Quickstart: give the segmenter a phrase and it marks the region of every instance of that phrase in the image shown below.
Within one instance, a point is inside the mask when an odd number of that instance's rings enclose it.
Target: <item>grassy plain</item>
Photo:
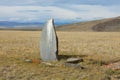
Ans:
[[[85,69],[81,69],[72,67],[58,66],[48,66],[41,63],[40,64],[36,63],[28,63],[23,60],[30,59],[40,59],[39,42],[40,44],[40,31],[0,31],[0,80],[116,80],[120,77],[115,78],[114,76],[119,76],[119,71],[116,72],[109,69],[105,67],[105,65],[111,63],[120,61],[120,32],[57,32],[59,40],[59,49],[60,61],[52,63],[52,64],[56,65],[60,65],[64,62],[65,62],[68,57],[80,57],[84,59],[84,62],[80,63],[81,65],[85,67]]]

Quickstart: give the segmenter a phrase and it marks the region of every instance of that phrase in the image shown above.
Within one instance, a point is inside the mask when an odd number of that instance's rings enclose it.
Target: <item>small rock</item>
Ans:
[[[69,63],[76,63],[83,62],[83,59],[79,58],[68,58],[66,62]]]
[[[64,67],[72,67],[77,68],[84,69],[80,64],[76,64],[68,63],[63,64],[66,66]]]
[[[40,63],[40,60],[36,59],[26,59],[25,62],[32,63]]]
[[[32,62],[32,60],[30,59],[26,59],[25,62],[33,63]]]
[[[52,67],[56,66],[55,65],[51,63],[45,62],[41,62],[47,66]]]

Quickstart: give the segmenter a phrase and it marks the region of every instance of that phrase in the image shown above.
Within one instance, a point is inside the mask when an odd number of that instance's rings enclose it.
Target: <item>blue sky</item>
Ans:
[[[120,0],[1,0],[0,3],[0,21],[12,21],[29,22],[44,22],[49,19],[52,18],[53,18],[58,22],[74,22],[85,21],[98,19],[107,18],[115,17],[120,16]]]

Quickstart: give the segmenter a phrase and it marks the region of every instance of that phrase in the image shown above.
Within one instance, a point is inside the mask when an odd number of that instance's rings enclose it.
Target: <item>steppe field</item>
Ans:
[[[0,33],[0,80],[120,80],[120,71],[119,69],[107,68],[112,65],[110,64],[119,63],[120,61],[120,32],[65,32],[57,31],[57,33],[59,41],[59,56],[60,60],[56,62],[47,63],[50,65],[43,64],[40,59],[40,46],[39,48],[40,42],[40,36],[41,32],[39,31],[17,31],[1,30]],[[83,62],[79,63],[80,65],[84,67],[83,69],[79,68],[64,66],[63,62],[65,62],[67,58],[71,58],[72,57],[78,57],[83,59]],[[26,60],[31,60],[31,59],[35,61],[33,62],[26,62]],[[37,60],[39,61],[41,62],[37,62]],[[120,67],[120,66],[116,66],[119,67]]]

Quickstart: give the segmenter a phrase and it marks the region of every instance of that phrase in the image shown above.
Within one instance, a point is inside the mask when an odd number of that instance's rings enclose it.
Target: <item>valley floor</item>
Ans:
[[[40,40],[40,36],[41,32],[39,31],[6,31],[2,30],[4,31],[0,31],[0,80],[119,80],[120,78],[120,71],[118,70],[113,70],[106,67],[106,65],[120,61],[120,32],[61,32],[57,32],[58,37],[59,41],[59,50],[60,60],[57,62],[53,62],[50,64],[57,65],[59,66],[50,66],[42,64],[42,62],[38,63],[31,63],[25,62],[25,60],[30,59],[40,59],[40,50],[39,46]],[[70,57],[78,57],[83,58],[84,61],[80,63],[84,68],[85,69],[80,69],[78,68],[61,66],[66,60],[66,59]]]

